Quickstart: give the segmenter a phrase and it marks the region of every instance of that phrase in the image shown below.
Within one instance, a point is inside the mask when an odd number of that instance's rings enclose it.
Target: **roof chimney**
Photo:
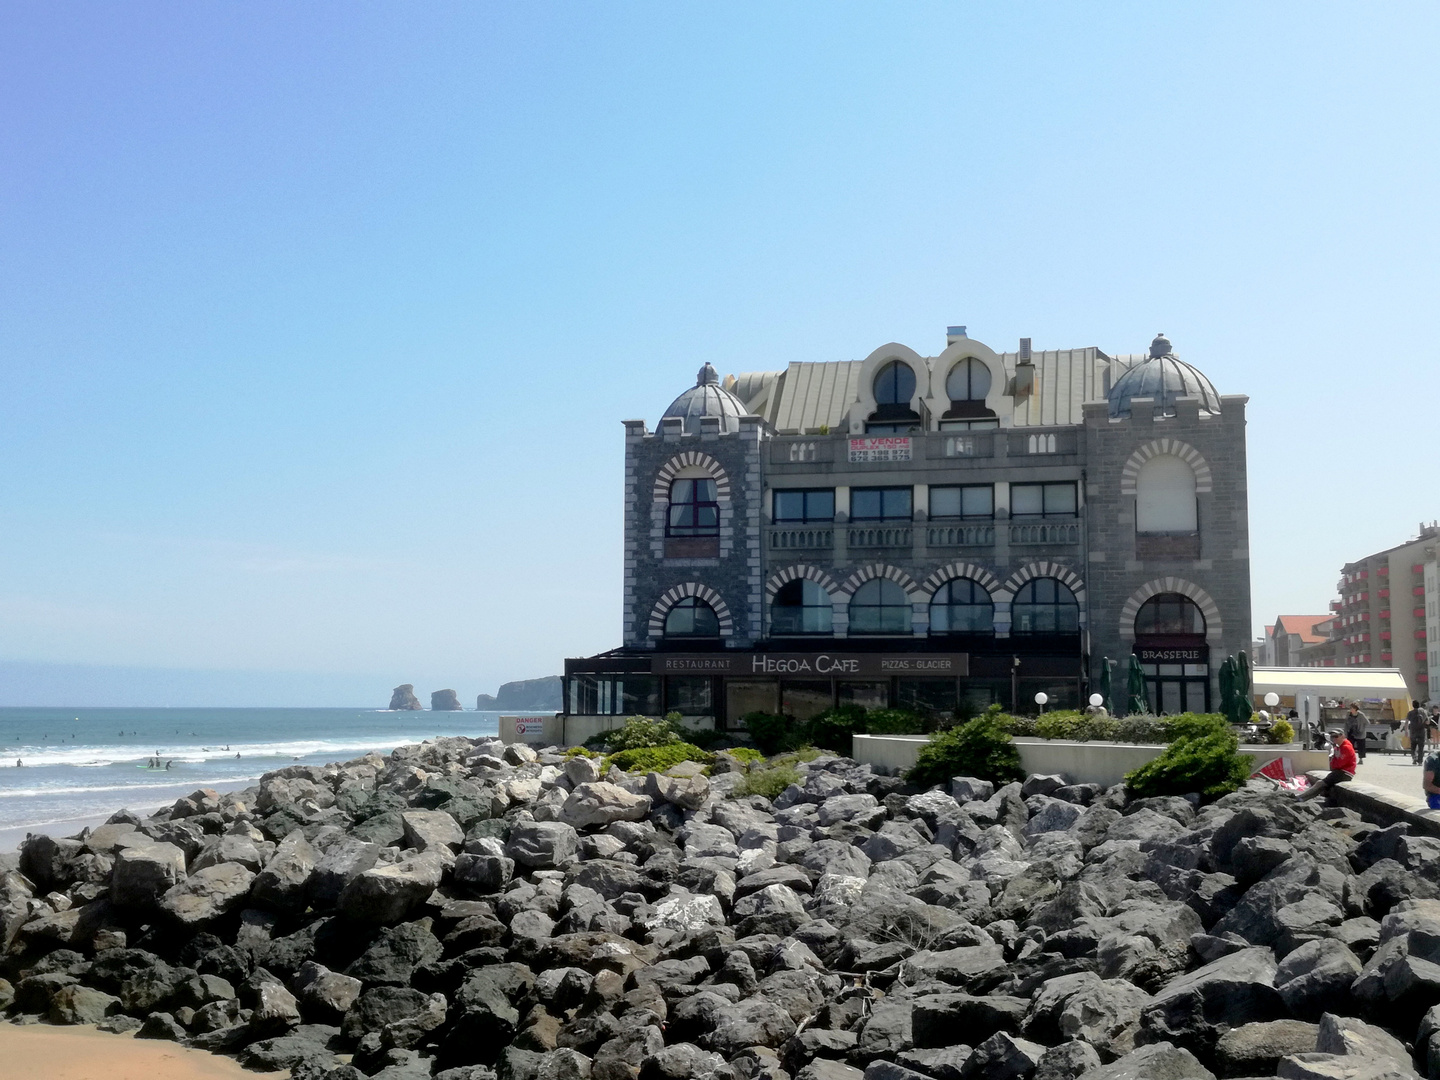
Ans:
[[[1021,338],[1019,341],[1019,350],[1018,357],[1020,363],[1031,363],[1031,338]]]
[[[967,327],[963,325],[947,327],[947,346],[955,344],[958,341],[967,338]]]
[[[1020,338],[1018,356],[1013,383],[1013,396],[1020,397],[1028,394],[1033,390],[1035,383],[1034,368],[1031,357],[1031,338]]]

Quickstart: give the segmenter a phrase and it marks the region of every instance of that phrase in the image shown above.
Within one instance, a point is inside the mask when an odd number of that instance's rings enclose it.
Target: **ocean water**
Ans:
[[[372,750],[387,753],[397,746],[443,735],[496,735],[498,712],[400,712],[347,709],[38,708],[0,707],[0,851],[13,849],[28,830],[68,836],[84,824],[99,822],[122,807],[148,813],[202,786],[224,791],[246,787],[263,773],[292,764],[321,764],[352,759]]]

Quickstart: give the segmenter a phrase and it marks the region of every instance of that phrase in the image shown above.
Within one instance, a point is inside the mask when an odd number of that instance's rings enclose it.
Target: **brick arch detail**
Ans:
[[[1213,479],[1210,466],[1202,454],[1189,444],[1175,438],[1160,438],[1143,445],[1133,453],[1122,468],[1120,478],[1120,491],[1122,495],[1137,495],[1138,475],[1145,463],[1159,455],[1176,455],[1189,464],[1194,473],[1197,494],[1213,491]]]
[[[926,598],[912,578],[903,571],[893,566],[881,563],[860,567],[841,585],[839,593],[847,602],[859,587],[869,581],[882,578],[895,582],[905,591],[912,604],[925,602]]]
[[[1009,600],[1027,582],[1035,578],[1052,577],[1064,583],[1074,594],[1083,607],[1086,597],[1086,590],[1083,578],[1072,569],[1060,563],[1042,561],[1028,564],[1012,573],[1005,583],[1003,589]]]
[[[706,470],[716,481],[717,501],[724,501],[730,499],[730,481],[723,467],[717,460],[708,454],[698,451],[685,451],[671,457],[658,471],[653,489],[653,499],[668,502],[671,482],[679,471],[687,467],[696,466]]]
[[[1217,604],[1204,589],[1190,581],[1176,577],[1166,577],[1153,580],[1140,587],[1128,598],[1122,607],[1119,619],[1119,632],[1122,640],[1134,642],[1135,638],[1135,620],[1139,610],[1148,599],[1164,593],[1176,593],[1186,596],[1199,606],[1206,621],[1206,640],[1216,644],[1223,640],[1223,621]]]
[[[935,592],[943,585],[952,580],[959,578],[966,578],[976,581],[994,598],[1000,587],[999,579],[986,568],[970,563],[955,562],[942,567],[927,577],[921,586],[922,591],[932,598]]]
[[[781,587],[797,579],[809,580],[819,585],[834,599],[842,590],[829,575],[819,568],[805,564],[796,564],[784,568],[772,575],[766,584],[765,591],[767,601],[772,600]]]
[[[656,603],[649,617],[648,636],[653,639],[663,638],[665,620],[671,608],[680,601],[689,597],[697,597],[711,606],[716,611],[721,637],[730,637],[733,633],[733,620],[727,605],[718,592],[707,586],[697,582],[686,582],[668,589]]]

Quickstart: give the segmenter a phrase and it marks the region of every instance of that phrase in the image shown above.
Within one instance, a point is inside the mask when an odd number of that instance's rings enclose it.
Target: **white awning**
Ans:
[[[1409,691],[1400,670],[1392,668],[1355,668],[1255,667],[1252,680],[1253,692],[1258,698],[1271,691],[1285,696],[1311,690],[1323,695],[1344,698],[1404,699],[1409,697]]]

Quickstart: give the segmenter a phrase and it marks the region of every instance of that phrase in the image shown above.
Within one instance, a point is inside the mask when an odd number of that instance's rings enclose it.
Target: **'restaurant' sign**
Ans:
[[[858,463],[912,460],[912,441],[910,437],[868,437],[849,439],[849,462]]]
[[[738,654],[659,654],[652,659],[652,673],[671,675],[721,675],[733,677],[777,677],[822,679],[887,677],[893,675],[949,678],[968,675],[968,653],[919,653],[909,654],[818,652],[801,653],[753,652]]]

